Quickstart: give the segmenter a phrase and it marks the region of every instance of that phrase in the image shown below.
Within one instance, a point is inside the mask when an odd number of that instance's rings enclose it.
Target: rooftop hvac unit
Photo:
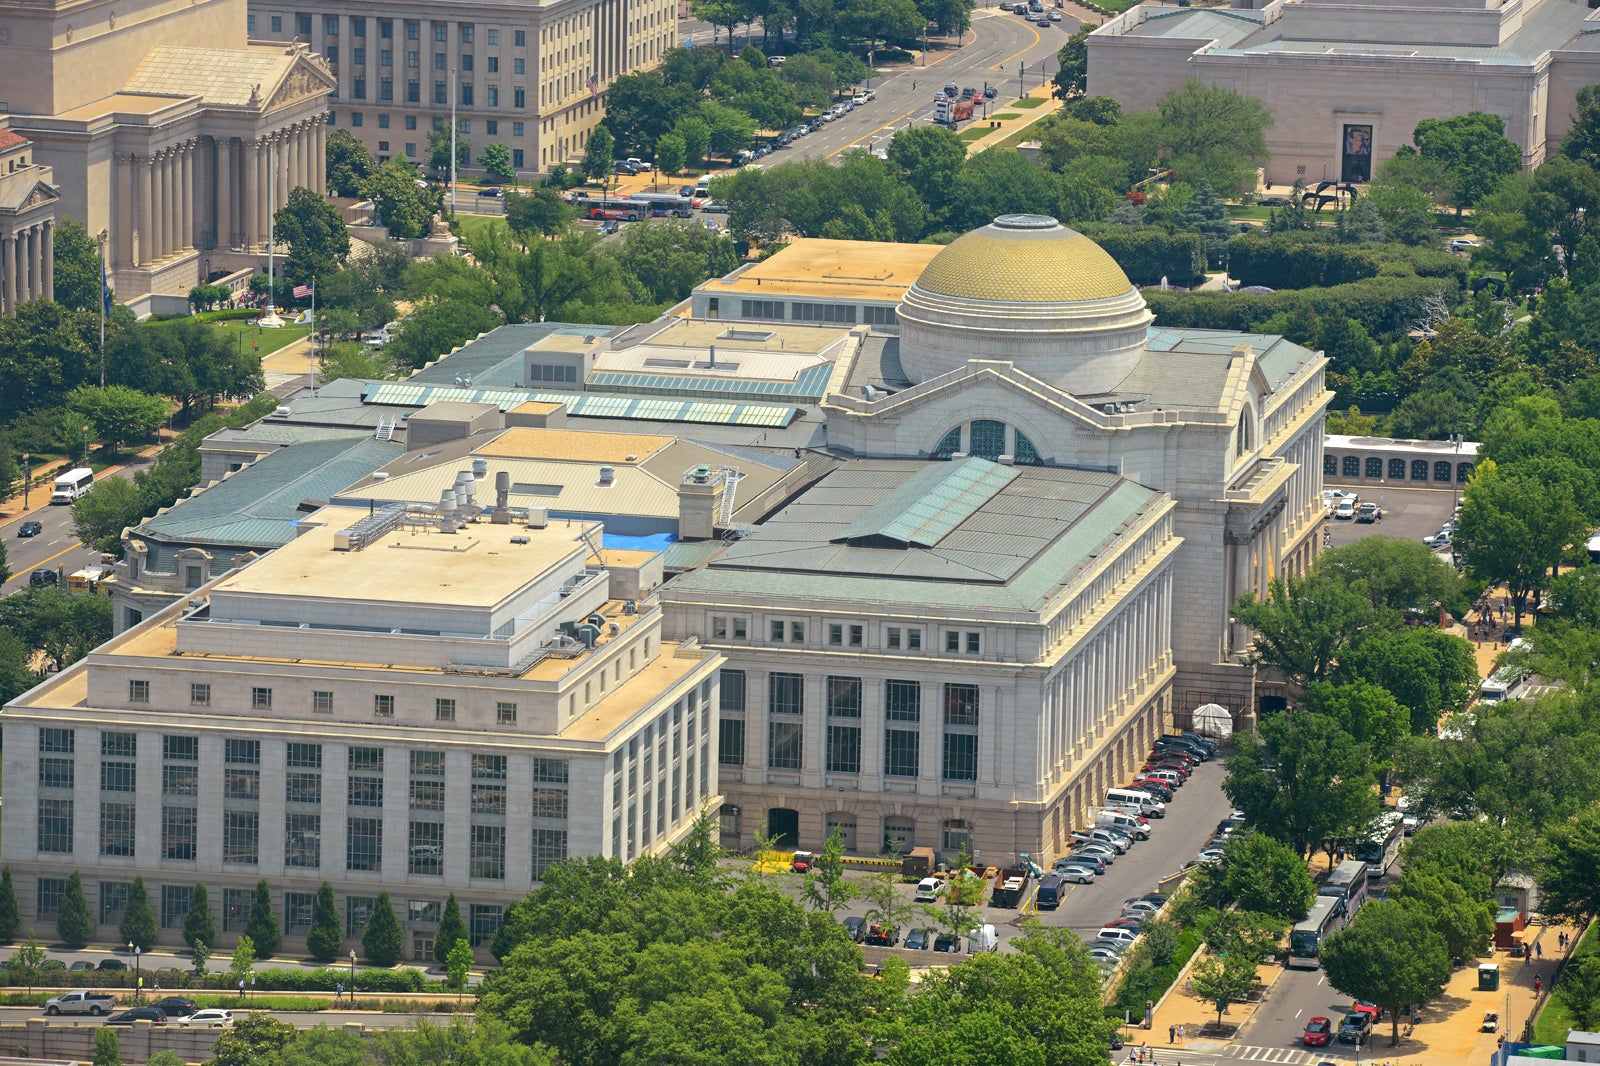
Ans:
[[[597,627],[601,627],[605,625],[605,618],[601,615],[597,613],[591,615],[585,619],[586,623]]]
[[[638,611],[637,601],[629,600],[624,602],[622,613],[626,616],[636,615]]]
[[[577,639],[583,643],[587,648],[593,648],[600,635],[600,631],[598,627],[586,624],[579,627],[577,631]]]
[[[473,460],[472,472],[475,479],[481,480],[487,476],[488,468],[487,460],[480,457]]]
[[[528,528],[545,528],[548,524],[548,507],[528,507],[526,524]]]
[[[705,484],[709,481],[710,473],[710,466],[702,463],[695,468],[692,481],[696,484]]]
[[[599,470],[599,483],[603,485],[608,485],[613,483],[615,479],[615,468],[611,466],[601,466]]]
[[[530,538],[525,535],[515,535],[510,538],[510,543],[517,545],[525,545],[530,543]]]

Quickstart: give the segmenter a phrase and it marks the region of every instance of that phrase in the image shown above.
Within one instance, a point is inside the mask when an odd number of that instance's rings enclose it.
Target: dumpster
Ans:
[[[1500,986],[1500,972],[1498,964],[1490,963],[1483,963],[1478,965],[1478,991],[1498,991]]]

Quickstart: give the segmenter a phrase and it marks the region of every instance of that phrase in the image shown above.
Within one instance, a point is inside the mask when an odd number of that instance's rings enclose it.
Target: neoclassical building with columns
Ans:
[[[256,266],[264,254],[270,214],[285,203],[294,185],[322,189],[325,102],[334,82],[324,62],[302,44],[253,44],[247,41],[244,0],[198,0],[181,6],[150,0],[114,4],[94,0],[56,0],[30,5],[0,0],[0,70],[8,71],[2,107],[11,128],[33,142],[36,161],[53,168],[61,197],[60,212],[82,219],[91,235],[104,242],[116,297],[142,313],[184,310],[188,289],[200,282]]]
[[[15,314],[18,303],[53,297],[53,234],[58,196],[53,187],[51,169],[34,163],[31,141],[0,126],[0,315]]]

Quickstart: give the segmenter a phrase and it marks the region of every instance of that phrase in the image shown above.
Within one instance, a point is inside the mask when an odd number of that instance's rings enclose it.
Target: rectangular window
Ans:
[[[406,39],[414,41],[420,40],[420,25],[418,22],[408,21],[405,26],[406,32]]]
[[[405,154],[409,157],[417,157],[417,147],[415,142],[406,142],[405,147]]]
[[[514,47],[522,48],[526,46],[526,30],[514,30]]]
[[[255,810],[243,810],[225,809],[224,814],[224,835],[223,862],[254,865],[259,862],[259,812]]]
[[[324,56],[330,65],[336,66],[339,59],[339,50],[337,45],[325,45],[324,50]],[[190,578],[186,583],[186,587],[198,587],[193,580],[198,575],[199,567],[189,567]],[[337,95],[337,89],[334,94]]]
[[[490,107],[499,107],[499,89],[497,85],[490,84],[486,88],[486,104]],[[496,123],[492,122],[487,123],[490,128],[486,131],[492,135],[497,133]]]
[[[100,855],[105,856],[132,857],[135,853],[135,804],[131,802],[101,802],[100,807]]]
[[[350,118],[350,125],[353,127],[362,127],[364,124],[364,114],[360,112],[352,112]]]
[[[915,723],[920,721],[920,683],[915,681],[890,679],[885,682],[885,713],[887,721],[910,722]]]
[[[827,680],[827,712],[830,717],[840,717],[857,718],[861,717],[862,695],[862,683],[860,678],[829,676]]]
[[[410,808],[419,811],[444,811],[444,763],[442,751],[411,751]]]
[[[393,38],[393,24],[392,20],[386,19],[379,19],[378,24],[379,38],[388,40]]]
[[[434,104],[442,106],[447,104],[446,82],[442,81],[434,81]]]
[[[442,920],[443,908],[443,902],[436,900],[408,900],[408,919],[411,924],[437,924]]]
[[[769,769],[788,770],[800,770],[802,766],[802,751],[803,729],[802,723],[774,720],[769,722],[769,752],[768,765]]]
[[[365,65],[367,61],[366,58],[366,48],[357,46],[352,48],[352,60],[355,65]]]
[[[53,921],[58,918],[67,887],[67,879],[39,878],[36,883],[36,911],[39,919],[43,921]]]
[[[728,626],[726,616],[718,616],[712,618],[712,623],[713,637],[717,639],[726,639],[728,636]]]
[[[75,763],[72,758],[42,757],[38,760],[38,783],[40,788],[70,790],[74,788],[75,780]]]
[[[286,934],[303,936],[309,932],[312,924],[315,897],[314,893],[292,892],[284,892],[284,910],[283,929]]]
[[[944,755],[943,776],[945,780],[958,781],[977,781],[977,736],[973,734],[955,734],[947,733],[944,738]]]
[[[790,641],[793,643],[803,643],[805,640],[805,623],[800,621],[791,621],[789,626],[790,634]]]
[[[313,691],[313,712],[321,714],[331,714],[333,710],[333,693],[329,691]]]
[[[774,621],[770,623],[769,633],[771,642],[783,642],[786,630],[785,625],[782,621]]]
[[[379,871],[382,867],[382,818],[352,817],[347,819],[347,868],[352,871]]]
[[[953,653],[958,653],[961,648],[961,634],[957,631],[947,631],[945,635],[945,651]]]
[[[568,858],[568,831],[564,829],[545,829],[535,828],[532,833],[532,876],[535,881],[542,881],[549,867]]]
[[[474,56],[470,53],[463,53],[459,55],[459,69],[464,72],[472,72],[474,69]]]
[[[828,304],[795,302],[791,306],[793,320],[845,324],[854,324],[856,320],[856,309],[855,305],[845,306]]]
[[[197,809],[193,807],[164,806],[162,813],[162,855],[164,859],[179,861],[196,861],[197,824]]]
[[[434,876],[442,874],[443,843],[444,827],[443,822],[426,822],[412,821],[409,825],[408,871],[412,874]]]
[[[286,765],[293,768],[321,769],[323,764],[322,755],[322,748],[320,744],[302,743],[291,742],[286,745]]]
[[[37,849],[40,853],[71,854],[73,847],[74,800],[70,799],[41,798],[38,802]]]
[[[475,27],[470,24],[461,24],[459,27],[459,42],[462,44],[469,44],[474,43],[475,31]]]
[[[222,897],[223,932],[240,932],[247,926],[254,902],[254,891],[247,889],[224,889]]]
[[[979,693],[977,685],[945,683],[944,688],[944,721],[946,726],[976,727],[978,723],[979,709]]]
[[[443,43],[447,43],[448,39],[448,26],[442,23],[433,23],[433,38],[436,42]]]
[[[783,320],[785,316],[785,303],[781,300],[741,300],[741,318],[750,319]]]
[[[474,754],[472,758],[472,775],[471,808],[473,813],[503,816],[506,812],[506,756]]]
[[[283,23],[282,16],[274,15],[270,17],[270,32],[275,35],[283,33]]]
[[[977,632],[967,632],[965,635],[965,649],[968,654],[977,654],[981,652],[981,634]]]
[[[312,32],[312,20],[310,14],[297,14],[296,18],[297,22],[297,31],[299,35],[309,39]]]
[[[500,825],[487,825],[473,824],[470,828],[469,875],[474,878],[503,880],[505,876],[505,827]]]
[[[325,25],[324,30],[325,36],[333,37],[339,35],[339,26],[338,17],[330,15],[324,18]]]
[[[182,928],[184,919],[192,905],[193,889],[191,885],[161,885],[161,926],[165,929]]]
[[[407,82],[406,99],[408,103],[420,103],[420,82],[412,80]],[[407,116],[408,123],[414,123],[415,116]],[[408,125],[407,129],[415,129],[414,125]]]
[[[447,70],[447,58],[445,53],[436,53],[433,54],[433,66],[436,71],[442,71]]]
[[[285,866],[298,868],[316,868],[320,866],[320,814],[291,812],[285,815]]]
[[[910,650],[920,650],[922,647],[922,630],[919,628],[908,628],[907,633],[907,648]]]
[[[897,326],[897,310],[893,307],[864,306],[863,311],[863,321],[869,325]]]
[[[469,926],[471,940],[474,946],[493,938],[503,924],[503,909],[502,905],[482,904],[471,904]]]
[[[497,725],[514,725],[517,721],[517,704],[513,702],[496,702]]]
[[[844,640],[844,627],[842,624],[830,623],[828,629],[828,642],[830,646],[843,646]]]
[[[459,103],[463,106],[472,106],[474,103],[473,82],[462,82],[459,86]],[[458,119],[458,126],[463,134],[470,132],[470,119]]]
[[[526,94],[525,87],[513,87],[513,107],[517,109],[523,109],[525,105]]]
[[[740,719],[724,719],[719,720],[719,733],[718,760],[720,765],[729,766],[743,766],[745,759],[745,722]]]
[[[412,131],[417,130],[417,119],[415,115],[407,115],[405,118],[405,129]],[[408,153],[413,155],[416,153],[408,149]]]
[[[523,122],[513,122],[512,127],[512,132],[514,137],[522,137],[525,135],[524,124]]]
[[[889,649],[900,649],[902,646],[902,636],[900,627],[888,627],[886,631],[886,644]]]
[[[226,799],[260,800],[260,770],[230,767],[224,771],[224,794]]]
[[[517,75],[526,75],[526,63],[525,59],[519,57],[513,59],[513,73]]]
[[[861,737],[859,727],[829,725],[827,729],[827,771],[833,773],[858,774],[860,770]]]
[[[769,677],[769,713],[776,715],[800,715],[804,713],[803,675],[788,673],[772,673]]]
[[[128,699],[130,703],[139,703],[143,704],[149,702],[149,680],[129,680],[129,690]]]
[[[719,676],[719,708],[722,713],[743,713],[746,708],[746,673],[742,670],[722,669]]]
[[[499,30],[496,28],[487,28],[487,43],[492,46],[496,46],[500,44],[499,37]]]
[[[131,882],[100,881],[98,886],[100,925],[116,925],[120,923],[125,913],[131,892]]]
[[[286,802],[294,804],[321,805],[321,776],[320,772],[288,771],[285,780],[285,794]]]
[[[886,776],[897,777],[917,777],[919,773],[919,752],[920,734],[917,730],[887,729],[885,733],[885,757],[884,772]]]
[[[373,708],[375,717],[386,718],[393,718],[395,711],[395,697],[391,694],[375,694],[373,698]]]
[[[486,57],[486,71],[491,74],[499,72],[499,58],[493,55]]]
[[[364,17],[354,16],[351,19],[352,36],[361,37],[366,36],[366,20]]]
[[[346,896],[346,933],[348,937],[360,937],[378,901],[375,897],[353,896]]]
[[[367,96],[366,78],[363,76],[358,76],[353,79],[353,88],[352,95],[354,100],[365,100]]]
[[[454,722],[456,717],[456,700],[452,698],[436,698],[436,721]]]
[[[406,64],[409,69],[420,69],[420,53],[416,51],[408,51]]]
[[[136,763],[121,761],[103,761],[101,765],[101,789],[106,792],[131,793],[136,790]]]
[[[49,728],[41,728],[39,732],[39,753],[70,754],[75,754],[75,731],[71,729]]]
[[[198,796],[198,768],[193,766],[167,765],[163,767],[163,794],[168,796],[189,797]]]
[[[393,51],[390,49],[380,49],[380,58],[379,63],[380,67],[389,68],[393,68]]]
[[[251,710],[270,710],[272,706],[272,689],[267,687],[252,687]]]
[[[211,685],[203,683],[190,683],[190,702],[192,706],[201,707],[209,707],[211,702]]]
[[[859,648],[863,646],[864,640],[864,628],[862,625],[854,624],[849,626],[849,646],[855,648]]]

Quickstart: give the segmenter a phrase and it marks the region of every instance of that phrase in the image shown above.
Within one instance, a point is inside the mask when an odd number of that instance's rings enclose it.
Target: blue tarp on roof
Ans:
[[[641,536],[634,536],[606,533],[602,537],[602,548],[625,550],[638,550],[662,552],[679,539],[676,534],[664,533]]]

